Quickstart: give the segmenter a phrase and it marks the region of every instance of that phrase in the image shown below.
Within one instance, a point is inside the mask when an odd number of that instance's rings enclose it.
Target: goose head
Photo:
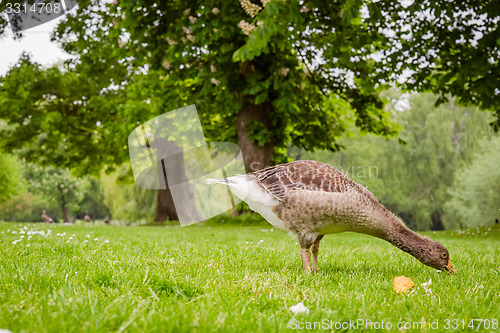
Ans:
[[[426,244],[413,254],[420,261],[426,265],[434,268],[440,270],[449,272],[450,274],[454,274],[456,271],[453,265],[450,260],[450,256],[448,250],[440,243],[436,241],[432,240],[428,238],[424,238]]]

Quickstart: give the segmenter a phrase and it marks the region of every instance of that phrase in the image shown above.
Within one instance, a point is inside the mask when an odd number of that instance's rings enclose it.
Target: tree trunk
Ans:
[[[156,222],[168,220],[178,220],[178,217],[170,189],[159,189],[157,196],[157,206],[156,215],[154,221]]]
[[[66,200],[62,190],[58,185],[58,191],[60,195],[61,205],[62,214],[62,218],[63,222],[71,222],[71,219],[69,209],[67,206]],[[54,220],[55,222],[55,217]]]
[[[70,212],[69,211],[68,206],[67,208],[64,202],[63,202],[62,206],[63,222],[71,222]]]
[[[245,166],[247,171],[251,172],[259,170],[271,165],[272,165],[271,159],[272,159],[274,152],[274,142],[268,142],[261,146],[256,142],[250,138],[248,132],[252,122],[257,121],[263,124],[268,130],[272,130],[271,120],[270,117],[272,106],[270,102],[265,102],[258,105],[254,105],[246,101],[242,110],[237,117],[237,135],[238,143],[241,149]]]
[[[274,144],[273,140],[260,146],[253,140],[249,136],[248,132],[252,123],[257,121],[264,125],[266,129],[272,132],[271,114],[272,108],[271,102],[267,101],[260,104],[256,105],[246,100],[237,118],[237,122],[236,126],[238,143],[241,149],[246,170],[250,172],[257,171],[273,164],[271,160],[274,154]],[[239,62],[239,72],[246,81],[257,69],[255,64],[251,61]]]

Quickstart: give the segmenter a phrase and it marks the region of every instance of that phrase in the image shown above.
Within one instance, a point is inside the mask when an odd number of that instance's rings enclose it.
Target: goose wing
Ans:
[[[279,201],[284,201],[287,195],[293,192],[302,190],[335,193],[342,193],[350,191],[357,191],[373,203],[379,203],[373,194],[364,187],[354,181],[335,168],[327,164],[315,161],[300,160],[271,167],[248,174],[261,186],[269,193]]]

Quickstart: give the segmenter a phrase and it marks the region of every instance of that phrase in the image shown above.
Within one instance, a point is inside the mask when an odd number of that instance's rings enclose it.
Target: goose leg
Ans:
[[[310,262],[311,258],[311,254],[308,248],[301,248],[301,257],[305,271],[307,272],[311,272]]]
[[[314,271],[318,271],[318,258],[319,246],[320,240],[325,236],[323,235],[319,235],[316,239],[312,246],[313,261],[312,266],[312,270]]]
[[[311,268],[310,264],[311,258],[311,254],[309,250],[312,244],[314,243],[318,236],[316,233],[307,233],[303,234],[300,234],[298,238],[300,246],[301,246],[301,257],[305,271],[309,273],[311,272]]]

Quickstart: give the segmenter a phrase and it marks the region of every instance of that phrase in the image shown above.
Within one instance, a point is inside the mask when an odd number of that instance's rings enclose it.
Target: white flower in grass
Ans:
[[[86,240],[83,242],[84,244],[88,242],[88,240]]]
[[[98,238],[95,238],[94,241],[98,241]]]
[[[69,237],[69,240],[71,240],[75,237]]]
[[[426,293],[430,293],[432,292],[430,288],[430,287],[432,284],[432,279],[428,279],[430,280],[427,282],[422,283],[421,286],[425,288],[424,289]]]
[[[109,240],[105,240],[104,243],[109,243]]]
[[[86,238],[90,238],[90,235],[88,234],[87,233]]]
[[[309,309],[305,306],[304,306],[303,302],[301,302],[295,305],[290,307],[289,310],[296,314],[302,313],[309,314]]]

